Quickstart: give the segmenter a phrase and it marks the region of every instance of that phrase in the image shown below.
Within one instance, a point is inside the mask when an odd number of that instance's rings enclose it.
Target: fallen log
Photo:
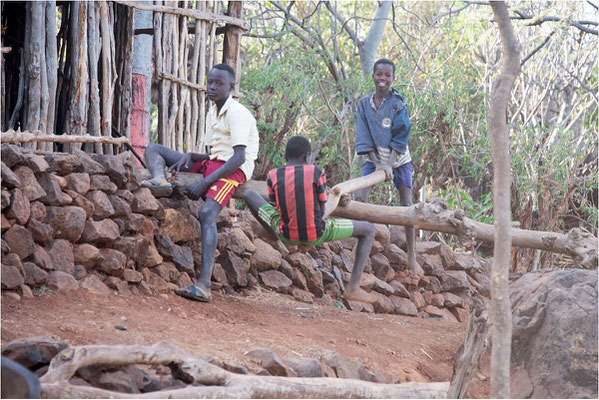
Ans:
[[[120,145],[130,143],[129,138],[125,137],[116,138],[104,136],[78,135],[63,135],[45,134],[40,131],[36,131],[32,132],[28,131],[18,132],[13,130],[9,130],[6,132],[2,132],[0,136],[0,143],[20,143],[43,142],[70,143],[100,143]]]
[[[447,233],[457,235],[460,240],[475,240],[494,243],[495,229],[493,225],[482,223],[466,217],[462,210],[448,210],[445,201],[435,200],[430,203],[418,203],[408,207],[374,205],[350,200],[346,205],[338,206],[331,215],[333,216],[390,225],[412,226],[416,228]],[[596,268],[598,260],[598,245],[597,238],[591,234],[579,228],[574,228],[565,234],[552,232],[526,230],[517,228],[511,228],[512,246],[537,249],[559,253],[569,254],[579,259],[584,268]],[[243,194],[248,188],[257,191],[263,198],[269,199],[265,182],[250,180],[241,186],[235,193],[234,198],[243,199]],[[179,173],[176,177],[176,182],[184,186],[192,185],[202,179],[201,174]],[[145,171],[143,175],[145,179],[150,177],[149,172]]]
[[[152,346],[130,345],[102,345],[78,346],[67,348],[52,359],[47,373],[39,379],[42,384],[42,397],[47,398],[237,398],[446,398],[449,382],[429,383],[380,384],[352,379],[304,378],[246,375],[231,373],[200,358],[193,357],[166,342],[162,341]],[[138,394],[121,393],[92,387],[71,385],[68,381],[81,367],[99,364],[108,365],[147,364],[152,365],[168,365],[175,376],[189,384],[185,388]]]

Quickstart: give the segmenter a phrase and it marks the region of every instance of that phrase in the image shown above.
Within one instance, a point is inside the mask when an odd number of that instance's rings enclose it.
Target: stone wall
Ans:
[[[4,144],[2,148],[2,242],[2,293],[16,298],[32,296],[34,291],[45,287],[55,291],[83,288],[98,293],[116,292],[122,295],[150,295],[189,285],[201,265],[201,230],[197,217],[202,201],[194,202],[181,195],[157,199],[148,190],[139,186],[141,172],[130,152],[112,156],[92,155],[79,151],[74,154],[44,154],[28,152],[16,146]],[[455,252],[447,245],[436,242],[417,242],[417,259],[427,274],[423,277],[413,276],[407,269],[406,245],[402,227],[376,225],[376,237],[361,285],[377,293],[379,300],[371,305],[342,299],[341,294],[350,276],[356,239],[328,243],[303,252],[295,246],[287,246],[267,233],[248,211],[225,209],[218,218],[219,241],[212,285],[213,290],[231,294],[268,289],[289,295],[301,302],[327,304],[359,311],[430,317],[451,321],[466,321],[470,296],[478,293],[488,296],[490,262],[472,256]]]

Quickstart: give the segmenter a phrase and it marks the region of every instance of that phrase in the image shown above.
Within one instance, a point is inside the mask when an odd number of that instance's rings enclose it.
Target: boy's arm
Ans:
[[[393,117],[393,123],[391,131],[392,136],[390,145],[391,149],[395,151],[399,155],[405,154],[407,147],[411,131],[411,124],[408,113],[407,106],[405,106]],[[392,156],[390,159],[391,160],[395,159]]]
[[[370,153],[375,151],[375,147],[368,125],[363,104],[365,102],[361,101],[358,104],[357,116],[355,128],[356,134],[356,152],[361,155]]]
[[[228,160],[219,168],[199,182],[193,185],[191,189],[188,197],[193,200],[196,200],[200,198],[214,182],[231,174],[241,167],[241,166],[245,161],[245,153],[246,147],[239,145],[233,147],[234,153],[232,157]]]
[[[174,164],[169,168],[169,171],[174,171],[177,173],[179,172],[181,167],[190,168],[198,161],[209,160],[209,154],[193,153],[187,153],[182,156],[180,160]]]

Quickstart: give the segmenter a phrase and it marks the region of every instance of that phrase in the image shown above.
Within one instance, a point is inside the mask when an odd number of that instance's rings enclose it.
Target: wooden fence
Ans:
[[[242,18],[242,1],[229,1],[227,10],[220,10],[222,2],[188,1],[169,2],[156,1],[152,4],[124,1],[48,2],[2,2],[1,131],[15,130],[43,134],[109,136],[130,136],[132,59],[135,34],[153,34],[153,84],[158,112],[157,142],[181,151],[199,151],[203,145],[207,101],[205,93],[205,77],[212,66],[219,62],[226,62],[235,68],[240,79],[239,42],[247,25]],[[135,9],[153,11],[153,30],[135,31]],[[38,142],[23,145],[46,151],[67,151],[83,146],[78,143],[63,143]],[[113,145],[96,142],[83,144],[85,151],[111,154],[118,151]]]

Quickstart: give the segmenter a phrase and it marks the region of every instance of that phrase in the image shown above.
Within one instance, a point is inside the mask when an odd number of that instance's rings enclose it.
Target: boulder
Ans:
[[[229,249],[235,253],[240,256],[250,255],[256,251],[256,247],[246,235],[241,228],[235,227],[230,229],[229,236],[229,243],[230,241]]]
[[[464,290],[471,290],[473,289],[468,281],[466,273],[463,271],[445,271],[440,277],[442,281],[442,291],[454,292],[458,292]]]
[[[407,298],[396,296],[391,296],[390,299],[394,307],[394,313],[396,314],[408,316],[418,316],[418,310],[414,303]]]
[[[161,209],[161,205],[151,193],[149,189],[145,188],[141,188],[133,193],[133,199],[131,203],[131,207],[133,212],[142,214],[147,215],[152,215],[156,213]]]
[[[1,162],[1,177],[2,185],[10,189],[20,187],[22,183],[17,175],[3,162]]]
[[[254,251],[250,258],[252,265],[255,265],[258,271],[262,271],[274,269],[278,269],[280,267],[283,260],[281,254],[277,251],[268,243],[258,238],[254,239]]]
[[[67,190],[66,189],[66,193],[72,198],[71,206],[76,206],[81,208],[85,211],[87,219],[91,219],[94,215],[95,211],[95,207],[93,202],[89,200],[85,197],[73,191]]]
[[[324,294],[324,289],[323,276],[321,271],[313,268],[311,275],[307,279],[307,285],[309,290],[318,298],[322,297]]]
[[[98,190],[94,190],[89,192],[85,197],[92,202],[94,206],[93,217],[96,219],[101,219],[111,217],[115,215],[115,211],[107,195],[102,191]]]
[[[53,227],[47,224],[35,219],[30,219],[26,227],[31,233],[34,241],[42,246],[46,246],[53,240],[54,236],[54,231]]]
[[[141,281],[143,277],[143,275],[138,271],[131,269],[128,268],[123,271],[123,279],[131,283],[137,283]]]
[[[35,250],[35,245],[32,234],[27,229],[22,226],[15,224],[2,235],[3,240],[5,240],[11,251],[17,254],[22,259],[29,257]]]
[[[86,267],[82,265],[78,264],[75,265],[75,270],[73,274],[76,280],[80,280],[84,278],[88,275]]]
[[[293,282],[286,276],[282,273],[276,270],[269,270],[258,274],[262,283],[267,287],[281,293],[287,293]]]
[[[49,364],[52,359],[60,352],[68,347],[67,342],[57,340],[47,337],[32,337],[28,338],[16,339],[9,342],[2,346],[2,356],[6,357],[31,370],[35,370]]]
[[[56,270],[65,272],[69,274],[73,274],[75,268],[73,252],[73,247],[71,243],[66,240],[62,239],[55,239],[47,250],[49,255],[52,260],[53,265]]]
[[[211,276],[212,281],[217,282],[223,285],[223,286],[227,286],[228,284],[227,275],[224,269],[220,263],[215,263],[214,266],[213,270],[212,277]]]
[[[196,219],[190,215],[172,208],[166,208],[165,210],[164,219],[160,226],[160,235],[168,236],[174,243],[190,242],[201,237],[201,227]]]
[[[100,251],[100,255],[103,259],[95,266],[98,270],[112,276],[121,277],[126,267],[127,259],[125,255],[121,252],[117,250],[106,248],[101,248]]]
[[[28,154],[27,156],[28,160],[28,164],[30,168],[34,171],[34,173],[46,172],[49,168],[49,164],[48,163],[43,156],[34,154]]]
[[[194,272],[194,267],[193,252],[189,247],[181,246],[174,244],[170,237],[163,235],[156,235],[154,240],[156,244],[157,249],[165,260],[173,262],[181,271],[192,273]]]
[[[105,155],[93,154],[90,155],[93,160],[101,164],[105,171],[112,181],[116,183],[119,187],[123,187],[127,182],[127,172],[123,164],[119,158],[115,156],[111,155]]]
[[[403,284],[398,280],[393,280],[389,283],[394,290],[394,295],[402,297],[407,298],[409,299],[410,295],[409,293]]]
[[[246,354],[250,357],[263,368],[267,371],[274,376],[297,376],[294,372],[288,368],[277,354],[268,349],[263,348],[259,348],[250,351]]]
[[[415,292],[411,292],[410,299],[413,303],[419,310],[426,305],[426,303],[421,293],[417,291]]]
[[[461,307],[454,307],[450,309],[450,310],[459,322],[464,322],[468,321],[469,315],[468,311]]]
[[[421,266],[424,271],[426,275],[435,276],[439,276],[443,274],[444,270],[441,258],[438,254],[428,254],[424,253],[418,255],[417,260]]]
[[[10,219],[15,219],[17,223],[23,225],[29,220],[30,214],[30,202],[23,192],[19,189],[14,189],[12,192],[12,201],[6,216]]]
[[[132,212],[131,208],[128,202],[121,197],[116,195],[109,195],[108,197],[111,204],[114,210],[114,215],[115,217],[119,216],[128,217]]]
[[[85,172],[91,175],[96,174],[104,174],[105,170],[103,166],[99,163],[93,160],[88,153],[77,149],[73,149],[73,155],[77,156],[80,162],[82,172]]]
[[[21,164],[25,164],[27,161],[26,157],[23,154],[20,147],[16,145],[8,144],[4,143],[1,147],[1,158],[4,163],[10,168],[12,168],[17,165]]]
[[[285,359],[284,362],[288,368],[292,369],[298,377],[323,377],[324,375],[322,365],[318,359],[312,358],[305,358],[301,359],[295,358]]]
[[[38,201],[34,201],[30,203],[30,217],[31,219],[35,219],[40,221],[44,221],[46,216],[46,208],[44,204]]]
[[[38,266],[42,268],[47,271],[54,270],[54,264],[50,256],[46,250],[42,247],[36,244],[35,250],[32,256],[32,261]]]
[[[389,228],[385,225],[381,224],[374,224],[375,230],[375,240],[379,242],[383,248],[386,248],[391,242],[391,237]]]
[[[1,285],[2,289],[16,289],[25,282],[20,270],[17,266],[5,264],[3,261],[1,271]]]
[[[227,251],[227,252],[224,258],[223,267],[226,273],[227,277],[228,283],[236,287],[243,287],[247,286],[248,282],[248,276],[249,260],[241,258],[231,251]],[[246,267],[246,261],[248,264]]]
[[[90,190],[90,178],[89,174],[85,173],[71,173],[65,177],[67,181],[67,185],[66,188],[79,194],[84,195]]]
[[[39,267],[35,264],[31,262],[26,262],[22,264],[22,268],[25,281],[26,284],[33,287],[40,286],[46,283],[48,277],[48,273]]]
[[[74,206],[58,207],[48,206],[46,209],[46,217],[45,222],[53,227],[55,237],[67,240],[72,242],[76,242],[80,239],[85,227],[86,221],[86,213],[82,208]]]
[[[116,191],[116,195],[120,197],[126,201],[127,203],[131,203],[131,202],[133,199],[133,195],[131,191],[126,189],[120,189]]]
[[[293,298],[298,301],[308,303],[310,304],[314,302],[314,295],[311,293],[305,290],[295,287],[291,287],[290,293]]]
[[[86,221],[84,229],[80,239],[81,242],[85,242],[102,245],[112,243],[120,234],[118,225],[110,219],[105,219],[100,221],[88,220]]]
[[[24,285],[20,285],[19,289],[20,291],[21,297],[24,298],[30,299],[34,298],[34,295],[32,290],[28,285],[22,284]]]
[[[176,285],[181,288],[184,287],[190,286],[194,283],[187,273],[185,272],[181,272],[178,277],[176,281]]]
[[[394,305],[390,299],[390,298],[386,296],[379,293],[376,293],[377,297],[377,301],[373,303],[372,304],[375,312],[378,313],[392,314],[393,313],[395,309]]]
[[[45,196],[46,192],[38,182],[33,172],[29,167],[21,166],[16,168],[14,172],[18,177],[21,183],[21,189],[24,195],[32,202]]]
[[[97,276],[93,275],[88,275],[80,281],[80,285],[82,288],[87,290],[93,293],[103,295],[107,295],[111,294],[111,292],[107,285],[102,282]]]
[[[73,154],[57,153],[52,154],[46,154],[44,157],[47,162],[49,166],[48,172],[52,172],[67,175],[73,172],[82,172],[82,164],[79,157]]]
[[[109,176],[105,175],[101,175],[92,175],[90,179],[90,190],[99,190],[108,193],[112,194],[116,192],[117,186],[110,180]]]
[[[597,362],[598,354],[597,340],[598,318],[597,271],[576,270],[544,271],[527,273],[510,285],[510,296],[512,300],[512,321],[511,396],[515,398],[597,398],[598,372]]]
[[[122,295],[129,296],[132,294],[130,290],[129,286],[127,282],[117,277],[113,276],[109,276],[105,281],[105,283],[107,287],[117,291],[117,293],[121,294]]]
[[[79,285],[78,283],[72,275],[62,271],[54,271],[49,274],[47,285],[52,291],[59,292],[74,290],[78,289]]]
[[[100,250],[96,247],[92,245],[87,243],[82,244],[75,244],[73,247],[73,251],[74,263],[85,266],[88,270],[92,268],[103,259],[100,254]]]
[[[460,297],[453,293],[449,292],[444,292],[442,293],[444,300],[444,306],[449,308],[454,307],[462,307],[464,304],[464,300]]]
[[[374,313],[374,309],[372,304],[360,302],[358,301],[349,301],[345,299],[343,299],[343,304],[349,309],[353,311],[359,312]]]
[[[333,369],[335,373],[338,378],[347,379],[361,379],[357,368],[348,357],[342,355],[330,350],[324,350],[323,354],[320,360],[322,363],[327,365]]]
[[[394,294],[395,290],[390,284],[376,277],[373,277],[373,283],[371,287],[374,291],[378,292],[386,296],[389,296]]]
[[[433,305],[428,305],[424,307],[423,311],[427,313],[432,317],[436,317],[442,320],[449,322],[458,322],[457,318],[446,308],[440,308]]]
[[[47,205],[51,205],[58,206],[62,205],[63,201],[63,193],[61,188],[57,180],[53,174],[46,172],[44,173],[38,174],[37,178],[38,184],[42,187],[46,194],[40,198],[40,201]]]
[[[5,214],[1,214],[1,231],[3,232],[7,230],[11,227],[11,222],[8,221]]]

